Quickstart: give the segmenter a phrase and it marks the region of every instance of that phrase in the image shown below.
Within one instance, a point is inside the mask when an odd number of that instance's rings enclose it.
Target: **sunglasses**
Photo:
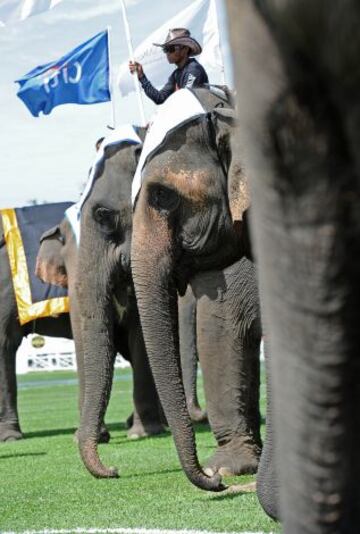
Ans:
[[[175,51],[180,49],[183,48],[181,45],[169,45],[171,46],[167,46],[163,47],[163,52],[166,54],[170,53],[174,53]]]

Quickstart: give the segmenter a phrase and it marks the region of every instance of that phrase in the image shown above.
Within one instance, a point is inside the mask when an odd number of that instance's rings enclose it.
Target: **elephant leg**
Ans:
[[[133,372],[133,393],[134,409],[131,426],[128,431],[128,437],[131,439],[137,439],[163,433],[165,429],[161,419],[160,403],[149,364],[145,348],[141,327],[138,320],[134,326],[130,328],[128,337],[129,341],[129,347]]]
[[[22,339],[20,327],[14,332],[0,331],[0,425],[0,442],[22,439],[23,436],[20,428],[17,405],[17,391],[16,368],[16,353]]]
[[[249,360],[249,371],[250,379],[248,391],[248,416],[249,426],[256,442],[262,448],[262,443],[260,431],[261,425],[261,418],[259,397],[260,395],[260,349],[259,340],[257,339],[254,345],[249,348],[246,356]]]
[[[242,366],[242,370],[237,369],[227,358],[229,372],[221,373],[216,383],[217,393],[207,388],[207,372],[204,378],[206,395],[210,424],[217,442],[217,448],[215,452],[208,460],[206,464],[211,473],[219,471],[221,475],[233,475],[252,474],[257,471],[261,452],[261,443],[259,429],[259,418],[254,416],[256,408],[250,406],[254,401],[253,396],[250,392],[251,387],[256,381],[251,376],[251,364]],[[244,361],[258,358],[256,347],[250,349],[246,348],[233,354],[233,360],[241,357]],[[240,381],[237,385],[234,381],[234,378]],[[213,374],[210,366],[208,372]],[[218,362],[215,364],[218,372]],[[221,399],[217,398],[220,393]]]
[[[261,332],[256,291],[249,299],[247,294],[237,282],[237,271],[239,266],[235,266],[226,272],[215,272],[198,275],[196,279],[196,294],[202,295],[198,301],[198,344],[200,361],[203,373],[205,394],[210,424],[217,442],[217,449],[207,463],[208,473],[218,472],[229,475],[251,474],[256,472],[261,452],[259,399],[259,360]],[[249,288],[248,275],[252,281],[253,274],[248,264],[242,274],[241,283]],[[234,288],[239,289],[242,297],[239,301],[231,302]]]
[[[207,422],[207,414],[200,406],[197,393],[197,377],[198,361],[196,331],[196,300],[193,294],[190,286],[188,286],[185,296],[179,298],[179,330],[180,350],[181,364],[185,393],[189,414],[192,421],[196,423],[203,422]]]
[[[280,520],[279,511],[279,485],[278,474],[275,465],[275,437],[275,433],[273,417],[273,398],[271,374],[271,367],[270,362],[271,354],[268,348],[268,343],[265,338],[264,346],[266,373],[266,436],[261,456],[256,479],[257,495],[260,503],[265,512],[274,519]]]

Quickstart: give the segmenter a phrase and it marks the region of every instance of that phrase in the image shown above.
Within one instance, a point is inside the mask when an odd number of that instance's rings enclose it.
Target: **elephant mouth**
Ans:
[[[244,255],[238,239],[231,240],[227,239],[223,239],[220,255],[218,248],[214,247],[195,254],[193,250],[187,251],[183,249],[182,253],[177,259],[175,263],[176,266],[173,274],[175,286],[181,296],[185,293],[187,285],[193,276],[200,272],[205,271],[225,268],[239,260]]]
[[[176,288],[176,289],[180,296],[184,296],[186,291],[187,286],[191,278],[191,271],[190,266],[185,267],[183,265],[181,268],[177,269],[174,273],[174,284]]]
[[[121,258],[119,262],[116,270],[114,274],[114,287],[119,287],[130,286],[132,283],[132,274],[131,269],[130,260]]]

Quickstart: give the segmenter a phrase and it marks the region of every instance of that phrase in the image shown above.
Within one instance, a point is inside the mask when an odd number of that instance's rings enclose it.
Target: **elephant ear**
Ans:
[[[241,156],[242,152],[237,140],[239,136],[235,135],[237,130],[240,126],[235,109],[220,107],[212,110],[212,119],[215,125],[217,151],[222,162],[223,167],[228,179],[228,193],[230,209],[234,225],[241,225],[244,214],[250,205],[250,194],[248,181]]]
[[[64,238],[61,233],[59,225],[58,225],[43,233],[40,239],[40,246],[36,260],[35,275],[44,282],[63,287],[68,287],[68,279],[64,261],[61,253],[64,245]]]

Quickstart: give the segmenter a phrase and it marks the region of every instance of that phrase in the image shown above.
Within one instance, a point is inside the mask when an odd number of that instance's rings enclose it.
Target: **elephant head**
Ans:
[[[56,225],[56,226],[43,233],[40,239],[40,246],[36,260],[35,275],[44,282],[64,287],[68,287],[68,281],[67,272],[64,259],[62,255],[62,250],[64,243],[64,236],[60,229],[60,225]]]
[[[183,123],[168,133],[163,144],[147,158],[143,171],[143,182],[137,198],[133,220],[132,259],[132,270],[137,299],[146,346],[152,370],[161,401],[174,438],[181,464],[190,481],[199,487],[216,492],[224,488],[218,475],[207,477],[202,470],[197,459],[193,430],[186,405],[180,369],[177,304],[177,291],[182,294],[190,277],[198,271],[228,265],[243,255],[242,224],[242,213],[248,205],[248,195],[245,178],[239,161],[233,157],[230,141],[234,124],[233,111],[228,99],[205,89],[199,89],[194,92],[208,111]],[[228,194],[228,174],[232,172],[236,173],[239,179],[230,196]]]

